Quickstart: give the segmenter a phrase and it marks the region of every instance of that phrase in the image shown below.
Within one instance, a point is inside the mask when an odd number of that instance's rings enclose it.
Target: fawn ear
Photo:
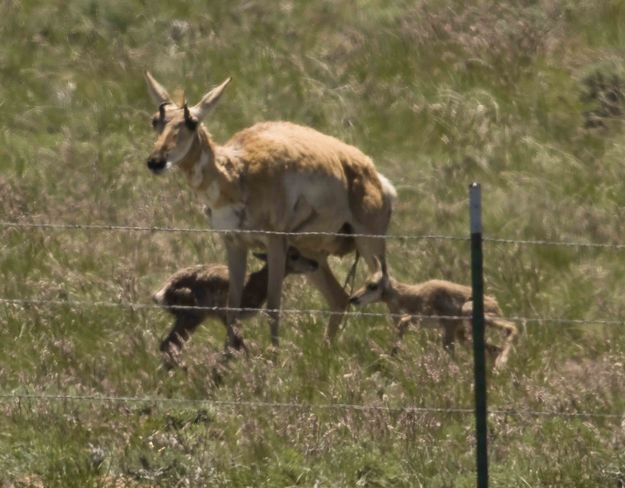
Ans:
[[[268,258],[266,253],[253,253],[254,256],[258,259],[266,263]]]

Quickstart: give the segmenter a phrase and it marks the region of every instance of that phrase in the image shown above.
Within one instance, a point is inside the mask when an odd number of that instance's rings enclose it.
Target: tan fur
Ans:
[[[378,272],[364,286],[352,295],[351,302],[356,305],[383,301],[395,318],[395,322],[398,329],[398,345],[409,325],[414,323],[428,325],[428,319],[420,319],[414,315],[458,317],[463,316],[468,317],[472,315],[472,291],[471,287],[443,280],[431,280],[413,285],[404,284]],[[495,298],[491,296],[484,296],[484,316],[486,325],[500,330],[505,333],[504,345],[500,348],[487,343],[487,349],[496,356],[494,368],[499,369],[507,362],[513,342],[518,333],[517,327],[511,322],[501,318],[502,312]],[[449,318],[442,318],[435,321],[443,328],[443,345],[447,350],[452,351],[456,340],[465,341],[465,322],[470,325],[470,321],[465,321]]]
[[[377,172],[370,158],[356,148],[310,128],[287,122],[263,122],[238,132],[223,146],[216,144],[202,125],[193,128],[193,122],[199,122],[213,107],[227,85],[228,80],[207,94],[197,106],[187,110],[172,103],[166,91],[148,73],[147,78],[149,91],[157,103],[164,103],[164,118],[157,114],[154,119],[159,135],[147,165],[156,172],[170,166],[176,166],[185,174],[191,185],[205,200],[211,226],[221,230],[256,230],[286,232],[318,232],[384,235],[388,229],[395,192],[391,184]],[[310,275],[311,282],[320,290],[334,311],[345,311],[349,298],[334,277],[327,264],[327,257],[358,250],[373,271],[377,270],[376,263],[385,261],[385,240],[380,238],[323,236],[290,236],[254,234],[228,234],[225,238],[231,282],[228,304],[234,308],[240,305],[248,247],[264,247],[268,253],[269,276],[267,308],[279,310],[286,248],[293,244],[305,255],[318,260],[319,271]],[[325,333],[329,340],[333,340],[341,320],[341,315],[333,315]],[[271,336],[274,344],[278,342],[278,313],[270,313]],[[229,337],[234,341],[231,329],[237,314],[228,314]],[[186,148],[182,156],[180,148]]]

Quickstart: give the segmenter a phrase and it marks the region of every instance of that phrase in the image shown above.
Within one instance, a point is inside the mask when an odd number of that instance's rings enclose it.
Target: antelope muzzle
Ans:
[[[155,174],[159,174],[163,172],[166,168],[166,163],[167,163],[166,159],[162,156],[157,156],[151,155],[147,161],[147,167]]]

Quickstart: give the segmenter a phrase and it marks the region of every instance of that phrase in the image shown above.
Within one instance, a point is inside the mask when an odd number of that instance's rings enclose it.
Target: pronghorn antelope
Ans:
[[[208,318],[216,318],[226,325],[226,313],[223,309],[227,306],[227,299],[229,284],[229,275],[227,266],[216,264],[208,264],[188,267],[180,270],[171,275],[152,296],[154,302],[162,306],[175,317],[174,324],[168,335],[160,344],[160,350],[164,353],[165,365],[172,366],[176,364],[176,359],[184,344],[200,324]],[[250,310],[241,311],[241,319],[253,316],[266,300],[267,294],[268,269],[266,264],[259,270],[247,275],[243,289],[241,308]],[[287,254],[285,275],[315,272],[318,267],[317,261],[303,257],[296,249],[291,247]],[[261,259],[266,261],[266,254],[255,254]]]
[[[465,341],[465,321],[451,318],[461,316],[470,317],[472,313],[472,291],[471,287],[443,280],[431,280],[414,285],[405,284],[393,279],[386,273],[378,270],[363,287],[354,293],[350,300],[353,305],[361,305],[377,302],[384,302],[394,317],[398,332],[398,345],[410,323],[428,321],[412,315],[424,315],[450,317],[437,319],[443,330],[443,345],[448,351],[453,352],[455,340]],[[502,311],[494,297],[484,295],[484,306],[485,324],[498,329],[505,333],[505,339],[502,348],[487,343],[487,350],[495,356],[495,368],[499,369],[507,362],[513,342],[518,333],[517,327],[511,322],[501,318]]]
[[[377,262],[385,263],[385,240],[362,235],[384,235],[387,230],[396,193],[391,183],[377,171],[371,159],[356,148],[310,128],[286,122],[263,122],[238,132],[225,145],[217,145],[201,122],[215,106],[229,82],[229,78],[206,94],[196,106],[175,104],[164,87],[146,72],[148,90],[159,109],[151,121],[158,135],[154,148],[147,161],[148,168],[156,174],[175,166],[185,174],[192,188],[204,198],[210,223],[214,229],[226,231],[225,242],[230,280],[228,306],[237,309],[241,303],[248,247],[264,247],[268,255],[268,289],[267,298],[272,344],[278,345],[279,313],[287,250],[290,244],[319,263],[319,270],[308,275],[335,312],[343,312],[349,304],[349,297],[334,277],[327,263],[328,255],[343,255],[356,249],[373,272]],[[227,318],[228,344],[233,347],[240,342],[233,327],[238,315],[230,311]],[[331,341],[335,336],[342,317],[333,313],[326,330],[326,338]],[[318,233],[313,235],[286,236],[282,233]],[[237,231],[263,231],[258,233]]]

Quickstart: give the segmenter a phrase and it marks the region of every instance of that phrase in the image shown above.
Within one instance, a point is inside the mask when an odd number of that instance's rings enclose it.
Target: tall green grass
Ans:
[[[0,221],[203,227],[202,202],[176,174],[156,179],[144,165],[154,139],[150,126],[151,106],[141,73],[147,68],[171,90],[182,88],[191,103],[229,75],[235,80],[206,124],[218,142],[257,121],[285,119],[312,126],[364,149],[400,192],[390,233],[468,235],[467,184],[476,179],[482,183],[486,237],[623,244],[625,155],[619,90],[623,89],[625,2],[617,1],[458,2],[294,1],[168,2],[75,0],[70,2],[6,1],[0,11]],[[453,360],[442,350],[436,330],[408,333],[400,356],[389,357],[394,332],[386,321],[372,317],[349,318],[334,348],[322,343],[324,317],[287,315],[281,330],[282,346],[276,357],[267,351],[270,336],[262,316],[247,323],[244,332],[252,354],[223,365],[218,361],[225,333],[217,323],[205,323],[184,351],[187,370],[164,371],[157,346],[171,323],[164,312],[147,309],[0,304],[0,387],[3,393],[121,396],[229,401],[233,404],[4,400],[0,425],[0,479],[8,486],[474,486],[473,418],[461,412],[405,411],[401,407],[471,408],[472,396],[471,351],[460,348]],[[518,325],[522,331],[506,371],[489,377],[490,408],[519,412],[489,417],[492,486],[622,486],[625,482],[622,417],[536,416],[526,412],[621,413],[625,410],[624,325],[600,322],[625,317],[625,261],[622,250],[485,242],[486,292],[496,295],[507,316],[582,319],[589,323],[574,325],[548,320]],[[225,260],[220,239],[206,234],[1,228],[0,233],[0,298],[146,303],[160,281],[181,266]],[[470,282],[468,243],[451,239],[389,240],[390,270],[398,279],[415,282],[435,277]],[[323,300],[299,278],[290,278],[285,291],[285,308],[324,308]],[[332,262],[342,280],[351,263],[346,259]],[[310,405],[295,409],[259,405],[275,402]],[[596,85],[602,72],[618,95]],[[370,409],[322,408],[327,404],[365,405]]]

